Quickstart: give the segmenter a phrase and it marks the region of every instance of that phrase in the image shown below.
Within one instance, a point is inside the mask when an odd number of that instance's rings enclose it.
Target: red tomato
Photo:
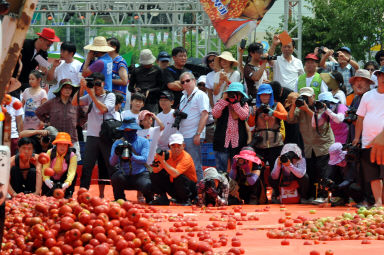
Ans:
[[[47,176],[51,177],[52,176],[54,175],[54,170],[52,168],[48,167],[44,170],[44,175]]]
[[[48,154],[43,152],[39,154],[38,159],[39,163],[43,165],[48,163],[50,160],[50,158]]]
[[[97,245],[94,250],[94,255],[104,255],[108,254],[109,250],[109,246],[106,244],[99,244],[101,245]]]
[[[60,199],[64,198],[64,194],[65,194],[63,190],[61,189],[55,189],[53,193],[53,197],[57,198],[55,199]]]
[[[331,250],[327,250],[325,253],[325,255],[334,255],[334,252]]]
[[[311,252],[310,250],[310,255],[320,255],[320,252],[316,250],[312,250]]]
[[[287,240],[285,239],[281,241],[281,245],[285,246],[290,245],[290,242]]]

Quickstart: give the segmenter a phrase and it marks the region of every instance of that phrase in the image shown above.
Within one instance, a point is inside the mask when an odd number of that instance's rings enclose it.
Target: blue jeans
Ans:
[[[202,178],[203,180],[202,160],[201,147],[200,145],[195,145],[193,141],[193,137],[191,138],[184,138],[185,148],[185,149],[191,156],[193,160],[195,166],[197,178],[199,182]]]
[[[223,152],[215,151],[214,150],[215,158],[216,167],[219,172],[223,173],[227,172],[228,164],[229,153],[227,151]]]

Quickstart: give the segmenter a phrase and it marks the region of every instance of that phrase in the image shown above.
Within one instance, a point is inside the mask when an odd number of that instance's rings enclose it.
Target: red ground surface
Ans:
[[[228,235],[228,246],[215,249],[215,251],[228,251],[231,246],[231,238],[235,236],[237,232],[243,233],[239,237],[246,254],[297,254],[309,254],[311,250],[316,250],[325,255],[325,250],[333,250],[335,254],[346,254],[350,255],[365,254],[373,255],[384,254],[384,241],[376,241],[372,240],[370,244],[361,244],[361,240],[343,241],[332,241],[322,242],[317,245],[303,245],[305,240],[297,240],[289,239],[290,246],[281,246],[281,239],[269,239],[266,235],[267,229],[279,227],[278,220],[280,217],[284,217],[285,211],[282,212],[279,205],[270,205],[270,210],[267,212],[255,212],[256,209],[262,209],[266,207],[265,205],[253,206],[255,205],[246,205],[242,207],[249,215],[257,215],[260,221],[244,221],[242,225],[238,225],[236,230],[216,231],[211,232],[212,238],[217,238],[219,234],[224,233]],[[344,212],[354,212],[354,208],[343,207],[331,208],[321,208],[317,206],[307,205],[286,205],[286,211],[292,212],[292,218],[302,215],[308,218],[313,218],[331,216],[339,216]],[[184,217],[189,216],[198,220],[199,226],[204,227],[213,222],[208,219],[213,215],[220,215],[219,210],[212,213],[192,212],[191,207],[171,206],[162,206],[161,209],[170,210],[166,213],[169,216],[184,212]],[[136,201],[136,191],[126,191],[127,200]],[[105,197],[112,200],[113,194],[111,186],[106,185]],[[167,229],[175,223],[166,221],[158,223]],[[98,185],[92,185],[90,190],[93,195],[98,195]],[[309,214],[310,209],[316,209],[316,214]],[[184,235],[187,233],[171,233],[174,235]],[[226,211],[232,211],[232,207],[228,207]]]

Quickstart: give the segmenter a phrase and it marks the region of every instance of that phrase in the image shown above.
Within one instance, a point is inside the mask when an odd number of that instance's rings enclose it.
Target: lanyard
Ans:
[[[181,113],[183,111],[188,104],[192,99],[193,98],[197,91],[195,91],[188,99],[186,103],[180,111]],[[185,101],[184,100],[184,98],[180,103],[181,105],[181,102]]]

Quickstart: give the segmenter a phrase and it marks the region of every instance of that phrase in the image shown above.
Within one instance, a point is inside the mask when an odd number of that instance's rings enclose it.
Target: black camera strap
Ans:
[[[188,104],[192,99],[197,92],[197,89],[187,100],[186,104],[184,105],[182,109],[180,109],[180,113],[181,112],[185,109]],[[180,105],[182,101],[183,102],[185,98],[180,102]]]

